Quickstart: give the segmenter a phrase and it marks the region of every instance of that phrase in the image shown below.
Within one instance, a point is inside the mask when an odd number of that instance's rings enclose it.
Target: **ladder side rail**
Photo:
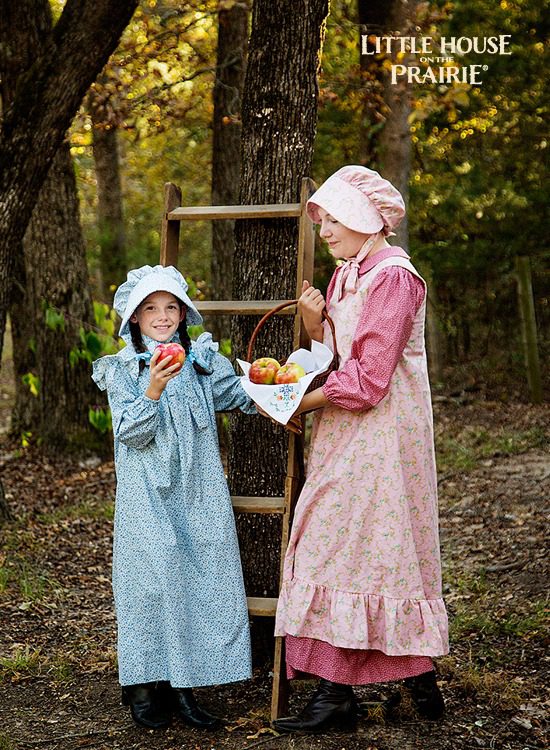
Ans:
[[[161,227],[161,235],[160,264],[164,266],[173,266],[177,267],[179,250],[179,244],[180,226],[179,222],[170,219],[169,215],[172,210],[181,204],[182,196],[181,189],[173,183],[167,182],[164,187],[164,212]]]
[[[285,504],[281,535],[280,582],[282,582],[285,555],[289,540],[293,511],[304,481],[304,439],[305,417],[302,417],[302,435],[289,433],[287,467],[287,475],[285,485]],[[301,182],[300,199],[300,213],[297,258],[296,283],[296,298],[300,298],[303,281],[306,277],[311,283],[313,275],[314,227],[306,212],[306,203],[315,188],[313,181],[305,177]],[[287,712],[289,687],[286,675],[286,666],[284,650],[284,638],[276,637],[275,644],[271,709],[271,720],[275,720]],[[297,313],[294,323],[294,349],[308,344],[309,340],[304,328],[301,316]]]

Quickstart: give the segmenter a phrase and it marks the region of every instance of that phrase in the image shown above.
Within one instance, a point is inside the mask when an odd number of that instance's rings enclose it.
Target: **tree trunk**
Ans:
[[[390,180],[401,193],[408,207],[411,154],[410,129],[408,118],[411,111],[411,88],[403,77],[397,84],[391,84],[391,74],[383,66],[384,60],[373,56],[361,55],[361,68],[369,74],[363,76],[370,94],[365,97],[365,119],[362,137],[362,155],[365,165],[379,170],[386,179]],[[361,34],[410,36],[413,32],[414,14],[418,0],[395,0],[373,3],[359,0],[358,6]],[[408,250],[408,223],[406,215],[397,230],[393,243]]]
[[[34,27],[38,38],[44,38],[41,50],[17,81],[17,89],[11,94],[2,83],[3,108],[0,135],[0,356],[2,347],[7,313],[10,304],[16,255],[22,253],[22,241],[38,194],[64,138],[65,133],[87,90],[109,57],[137,5],[139,0],[70,0],[66,3],[60,18],[52,32],[47,34],[49,27],[39,26],[44,4],[38,5],[36,0],[0,0],[0,73],[13,68],[13,59],[18,57],[19,32]]]
[[[15,258],[16,284],[12,312],[14,348],[14,367],[16,375],[16,402],[12,419],[12,431],[31,430],[39,435],[50,449],[61,446],[81,432],[89,431],[88,410],[96,398],[87,363],[81,361],[72,368],[69,358],[70,352],[79,342],[78,332],[81,323],[94,323],[88,283],[85,247],[81,231],[75,176],[68,144],[64,142],[59,149],[40,193],[34,196],[34,211],[23,242],[24,253]],[[16,83],[42,51],[52,24],[49,4],[45,1],[34,6],[34,15],[25,19],[28,24],[18,28],[17,53],[4,68],[7,85],[3,92],[6,105],[16,90]],[[38,379],[38,396],[32,395],[28,387],[22,384],[21,376],[30,370]],[[59,316],[57,325],[52,326],[51,310]]]
[[[30,373],[36,373],[35,332],[35,324],[34,315],[30,314],[33,303],[28,294],[24,254],[16,257],[14,272],[13,301],[10,311],[12,340],[13,344],[13,362],[15,386],[15,399],[11,414],[11,420],[10,433],[15,436],[20,436],[23,431],[29,431],[40,423],[40,412],[38,398],[34,396],[24,378]]]
[[[246,63],[246,48],[248,33],[248,10],[245,3],[236,2],[229,8],[220,10],[218,14],[218,36],[216,77],[213,94],[214,110],[213,117],[212,188],[212,205],[235,205],[239,196],[241,119],[241,102]],[[211,297],[215,300],[231,299],[232,291],[234,242],[234,221],[212,221]],[[209,327],[217,340],[229,337],[230,322],[225,315],[213,319]]]
[[[68,144],[64,142],[56,156],[40,194],[24,240],[24,248],[28,297],[32,307],[26,312],[32,314],[35,328],[36,373],[39,381],[39,433],[48,448],[58,448],[90,431],[87,411],[98,399],[96,388],[91,380],[89,364],[81,359],[72,367],[69,360],[71,350],[79,344],[79,329],[82,324],[93,324],[93,312],[88,280],[85,245],[81,229],[75,176]],[[47,325],[46,318],[49,309],[59,313],[65,321],[56,326]]]
[[[97,194],[98,202],[97,217],[100,251],[101,292],[103,301],[111,305],[114,289],[124,281],[127,271],[127,264],[120,169],[118,131],[115,125],[106,122],[92,94],[89,98],[93,130],[93,152],[97,185]]]
[[[248,63],[243,96],[243,121],[240,202],[244,204],[299,202],[301,179],[310,173],[317,112],[317,75],[328,0],[312,0],[308,2],[257,0],[254,4]],[[235,234],[235,259],[239,272],[233,276],[234,299],[289,299],[296,294],[297,249],[298,228],[296,220],[250,220],[237,222]],[[284,491],[287,441],[284,431],[262,417],[232,416],[229,473],[232,492],[238,495],[282,495]],[[277,596],[280,541],[280,521],[274,517],[242,515],[237,519],[248,595]],[[292,350],[292,321],[282,316],[270,322],[260,336],[256,356],[267,354],[284,360]],[[238,357],[244,355],[255,321],[246,316],[233,319],[231,331],[233,350]],[[272,632],[272,621],[252,630],[260,633],[258,641],[265,643],[264,634]],[[266,648],[258,656],[267,657]]]

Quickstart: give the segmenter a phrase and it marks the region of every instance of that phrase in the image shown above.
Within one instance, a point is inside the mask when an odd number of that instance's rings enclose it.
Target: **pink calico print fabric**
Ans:
[[[285,562],[275,633],[322,640],[334,646],[353,649],[375,649],[392,656],[439,656],[448,652],[448,622],[442,595],[437,512],[437,493],[430,394],[424,344],[425,300],[415,318],[412,333],[392,378],[390,391],[377,406],[360,414],[329,405],[317,413],[314,424],[306,482],[297,505]],[[390,265],[398,265],[419,276],[406,258],[390,257],[381,261],[360,279],[358,293],[331,300],[329,312],[336,325],[338,350],[343,364],[349,356],[355,328],[370,285],[378,272]]]

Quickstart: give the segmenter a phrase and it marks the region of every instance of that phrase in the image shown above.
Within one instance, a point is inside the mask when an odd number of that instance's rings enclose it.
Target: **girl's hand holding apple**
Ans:
[[[173,361],[172,354],[165,355],[161,349],[157,348],[154,352],[150,361],[150,382],[145,395],[153,400],[159,400],[161,395],[169,381],[178,375],[184,363],[177,361],[175,364],[169,364]]]

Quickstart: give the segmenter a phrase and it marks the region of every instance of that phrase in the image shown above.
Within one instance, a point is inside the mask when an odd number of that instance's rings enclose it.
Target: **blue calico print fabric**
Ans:
[[[214,372],[208,376],[198,374],[187,359],[180,375],[170,381],[158,402],[144,396],[149,382],[149,367],[139,374],[139,363],[129,337],[125,348],[116,355],[104,357],[93,363],[93,378],[100,389],[107,390],[113,421],[117,482],[113,566],[113,586],[118,626],[118,658],[121,685],[167,680],[176,688],[222,684],[251,677],[249,624],[234,517],[219,451],[214,412],[239,408],[246,413],[255,413],[254,406],[243,390],[229,360],[219,354],[210,334],[202,334],[193,345],[194,354]],[[157,342],[143,337],[149,351],[153,351]]]

